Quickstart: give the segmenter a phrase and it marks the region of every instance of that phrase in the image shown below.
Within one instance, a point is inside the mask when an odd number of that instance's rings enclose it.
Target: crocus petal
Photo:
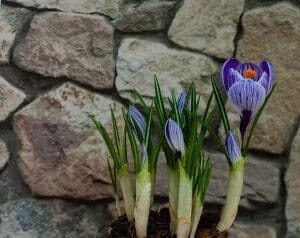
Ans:
[[[131,125],[134,130],[136,134],[141,133],[141,134],[143,137],[144,138],[146,130],[146,124],[145,120],[143,116],[136,107],[132,106],[129,106],[129,118]]]
[[[177,105],[178,111],[181,115],[185,104],[185,103],[187,95],[187,91],[185,90],[184,89],[180,95],[177,100]]]
[[[274,68],[271,62],[267,61],[262,61],[259,66],[263,72],[265,72],[267,74],[267,78],[268,84],[269,86],[267,90],[266,88],[267,93],[267,95],[270,91],[275,81],[275,73]]]
[[[226,87],[225,88],[227,92],[232,84],[229,83],[231,82],[230,75],[230,71],[231,69],[235,69],[237,66],[241,64],[237,59],[233,58],[229,59],[223,64],[221,71],[221,74],[224,87]]]
[[[181,129],[175,121],[171,119],[168,119],[165,126],[165,134],[166,140],[169,146],[175,153],[179,153],[180,155],[184,153],[184,143],[183,134]]]
[[[229,89],[228,94],[228,98],[230,102],[231,102],[233,106],[239,113],[242,118],[243,114],[243,111],[247,111],[251,112],[251,118],[255,115],[257,111],[260,107],[264,101],[266,95],[266,91],[263,86],[259,83],[252,80],[248,80],[244,79],[236,83]]]
[[[250,69],[254,70],[256,72],[256,76],[252,79],[256,81],[261,77],[262,73],[262,71],[260,67],[253,63],[249,62],[244,62],[246,63],[241,63],[240,65],[236,67],[236,69],[240,74],[244,76],[244,74],[245,70]]]
[[[272,82],[270,80],[270,76],[269,78],[266,72],[263,72],[263,73],[259,80],[258,81],[265,89],[267,94],[268,94],[272,87]]]
[[[227,135],[225,141],[225,149],[232,163],[233,164],[237,162],[242,156],[239,142],[238,141],[232,132],[230,130]]]
[[[227,83],[228,88],[229,90],[231,86],[240,80],[244,79],[244,78],[237,70],[231,69],[229,73],[229,75]]]

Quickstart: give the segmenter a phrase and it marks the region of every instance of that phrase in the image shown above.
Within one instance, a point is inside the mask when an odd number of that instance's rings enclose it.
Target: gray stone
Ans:
[[[103,14],[109,16],[113,18],[117,17],[120,13],[120,7],[124,4],[125,0],[84,0],[86,1],[78,0],[61,0],[57,1],[49,0],[4,0],[7,2],[11,2],[20,4],[27,7],[31,7],[41,9],[47,9],[64,11],[68,12],[85,13],[98,13]]]
[[[23,69],[41,74],[45,76],[60,77],[64,76],[99,89],[112,88],[114,84],[113,38],[113,27],[101,16],[80,14],[66,13],[49,12],[36,15],[32,20],[29,31],[24,41],[17,45],[13,53],[13,59],[16,64]]]
[[[117,29],[123,32],[134,32],[153,31],[157,31],[167,28],[165,27],[169,24],[173,8],[174,8],[175,4],[174,2],[166,1],[146,1],[140,4],[133,4],[129,5],[121,16],[114,21],[114,24]]]
[[[14,115],[14,129],[19,138],[20,146],[18,164],[25,181],[35,195],[46,196],[58,196],[93,200],[103,198],[111,197],[111,187],[109,173],[107,169],[107,160],[109,153],[104,142],[88,117],[87,113],[94,114],[98,120],[100,120],[111,134],[110,104],[116,113],[117,120],[119,121],[121,117],[121,105],[115,102],[111,99],[91,92],[69,83],[66,83],[61,86],[40,97]]]
[[[5,120],[9,117],[11,113],[17,109],[24,100],[25,100],[26,96],[22,91],[13,86],[2,77],[0,75],[0,122]]]
[[[234,46],[234,39],[237,32],[237,26],[244,7],[244,0],[209,0],[211,1],[203,0],[185,0],[183,4],[177,13],[170,27],[168,34],[169,39],[179,45],[205,53],[220,58],[227,58],[233,56]]]
[[[300,177],[299,173],[300,169],[300,128],[298,131],[293,141],[291,150],[290,155],[290,160],[288,168],[286,172],[285,179],[286,186],[287,192],[287,197],[285,211],[287,222],[287,233],[286,238],[295,238],[299,236],[300,232],[300,206],[299,202],[300,192]]]
[[[14,45],[17,34],[19,33],[23,26],[27,21],[31,19],[32,16],[30,11],[26,9],[22,8],[15,7],[11,7],[4,5],[1,6],[0,19],[0,64],[2,64],[9,63],[10,59],[11,52]]]
[[[276,166],[269,162],[261,160],[263,158],[256,158],[252,155],[248,155],[246,159],[245,169],[244,186],[242,195],[240,203],[240,206],[250,209],[254,209],[258,208],[262,204],[274,205],[278,202],[280,190],[280,170]],[[227,188],[227,180],[229,172],[229,167],[227,163],[226,159],[224,155],[220,153],[210,153],[210,155],[213,166],[212,176],[207,195],[206,201],[212,203],[224,204],[226,196]]]
[[[238,43],[237,52],[237,57],[243,61],[252,61],[257,63],[266,58],[274,64],[275,70],[275,75],[277,82],[277,86],[259,122],[254,135],[252,143],[252,148],[269,152],[276,154],[280,154],[288,148],[290,138],[297,124],[300,113],[300,109],[299,105],[300,99],[300,70],[299,66],[300,46],[300,9],[287,2],[283,2],[266,7],[256,8],[247,12],[242,18],[243,28],[243,35],[241,39]]]
[[[0,238],[40,238],[44,237],[55,238],[97,238],[104,237],[98,231],[100,227],[106,225],[107,219],[106,213],[103,205],[95,205],[73,204],[60,200],[50,200],[46,201],[31,199],[23,199],[10,201],[4,204],[0,205],[0,216],[1,220],[0,233]]]
[[[228,238],[277,238],[276,231],[274,228],[264,225],[245,224],[239,223],[235,223],[231,228],[229,231]]]
[[[163,97],[171,97],[172,91],[178,95],[183,89],[188,87],[193,80],[203,99],[202,101],[203,105],[211,92],[210,78],[217,70],[217,64],[212,60],[205,56],[180,50],[169,48],[161,43],[148,40],[143,40],[135,38],[126,38],[121,44],[118,55],[117,66],[117,70],[116,87],[121,97],[129,99],[134,101],[135,99],[133,92],[134,87],[145,99],[149,99],[154,96],[154,75],[156,75],[160,81]]]
[[[0,173],[1,171],[5,166],[7,163],[9,159],[9,153],[5,143],[1,140],[0,141]]]

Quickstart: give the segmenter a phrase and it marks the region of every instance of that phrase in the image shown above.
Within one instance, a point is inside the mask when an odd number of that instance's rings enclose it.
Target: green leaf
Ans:
[[[219,106],[219,111],[221,115],[222,120],[224,128],[226,135],[230,130],[230,126],[227,114],[223,100],[220,92],[214,80],[212,78],[211,80],[212,85],[213,89],[213,92],[215,96],[217,102],[218,108]]]
[[[149,113],[150,109],[147,105],[142,96],[136,89],[134,89],[134,93],[137,97],[142,107],[145,112]]]
[[[112,141],[103,125],[102,126],[101,122],[96,121],[95,116],[93,115],[89,115],[89,116],[92,120],[92,121],[95,125],[97,129],[102,136],[113,159],[115,165],[118,169],[120,168],[120,164],[118,158],[118,156],[114,148],[113,142]]]
[[[121,150],[120,139],[118,129],[115,116],[111,106],[110,107],[111,115],[113,128],[115,141],[116,146],[119,157],[120,157],[120,148]]]
[[[122,109],[123,119],[124,119],[126,131],[129,139],[133,156],[136,173],[138,173],[141,169],[141,161],[140,152],[138,148],[137,142],[133,131],[131,127],[129,122],[127,113],[125,113],[124,109]]]
[[[244,148],[243,149],[243,157],[245,157],[247,155],[250,144],[253,134],[255,128],[262,113],[270,98],[274,91],[276,87],[276,84],[274,84],[270,92],[267,96],[264,102],[258,111],[253,121],[246,144]]]

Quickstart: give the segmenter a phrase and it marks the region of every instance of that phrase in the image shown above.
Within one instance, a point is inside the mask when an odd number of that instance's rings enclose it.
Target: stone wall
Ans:
[[[133,88],[137,89],[148,101],[153,94],[153,74],[159,77],[164,95],[169,96],[173,90],[180,91],[194,80],[204,103],[210,92],[209,78],[214,75],[218,80],[220,67],[226,58],[237,56],[241,61],[257,61],[268,59],[275,64],[277,88],[257,128],[246,166],[245,185],[237,221],[230,233],[230,237],[251,238],[300,237],[300,157],[300,133],[298,129],[300,110],[300,4],[297,0],[286,2],[275,0],[116,0],[63,0],[59,1],[45,0],[3,0],[0,14],[0,217],[0,238],[104,237],[98,230],[109,223],[113,212],[109,207],[112,202],[110,181],[106,166],[107,149],[87,117],[87,113],[92,113],[108,126],[110,121],[108,110],[111,104],[119,118],[122,105],[128,105],[129,99],[134,101]],[[211,154],[214,166],[213,176],[207,199],[207,209],[221,209],[226,193],[227,166],[223,155],[208,143],[207,152]],[[165,161],[161,158],[158,165],[157,202],[166,203]],[[229,106],[232,123],[237,123],[238,117]]]

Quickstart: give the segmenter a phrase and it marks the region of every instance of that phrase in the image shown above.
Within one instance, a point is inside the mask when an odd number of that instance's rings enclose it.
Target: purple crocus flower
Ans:
[[[185,90],[184,89],[178,98],[177,101],[177,107],[179,114],[182,114],[182,112],[184,108],[185,103],[187,95],[187,91]]]
[[[140,135],[143,137],[139,139],[145,140],[144,139],[146,131],[146,124],[145,120],[143,116],[136,107],[131,105],[130,107],[129,105],[129,119],[131,126],[134,130],[135,134],[139,136]]]
[[[267,61],[263,61],[258,65],[251,63],[246,62],[242,63],[236,59],[234,58],[228,60],[223,64],[222,71],[222,78],[225,89],[228,95],[229,100],[232,104],[235,109],[239,112],[241,118],[240,129],[242,139],[244,139],[245,134],[247,127],[252,119],[256,114],[259,109],[263,103],[266,97],[271,90],[274,83],[274,69],[272,64]]]
[[[165,134],[166,140],[169,146],[176,154],[180,156],[183,154],[184,154],[184,140],[182,131],[178,124],[173,120],[172,119],[168,119],[165,126]]]
[[[234,135],[231,131],[229,131],[226,137],[225,142],[225,149],[232,163],[233,164],[234,164],[242,157],[240,145],[238,141]]]

